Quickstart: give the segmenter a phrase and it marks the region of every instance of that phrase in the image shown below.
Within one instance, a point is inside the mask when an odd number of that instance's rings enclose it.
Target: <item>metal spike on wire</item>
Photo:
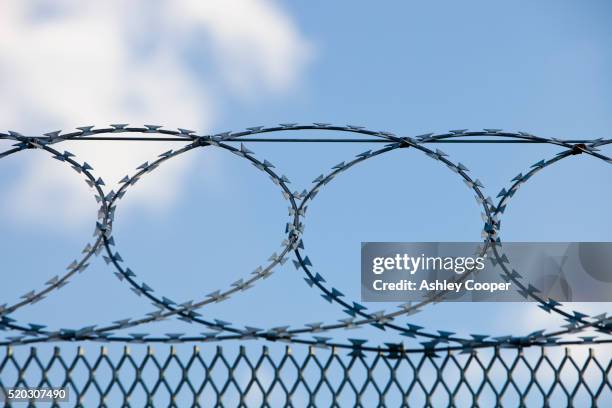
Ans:
[[[530,283],[523,283],[521,274],[510,267],[511,262],[503,252],[499,233],[500,217],[520,186],[540,171],[572,155],[586,154],[612,164],[612,159],[600,153],[598,147],[612,143],[611,139],[571,140],[538,137],[525,132],[505,132],[500,129],[486,129],[479,131],[460,129],[437,135],[430,133],[414,137],[399,137],[389,132],[368,130],[359,126],[336,126],[325,123],[306,124],[286,123],[272,127],[250,127],[244,131],[219,133],[212,136],[181,128],[167,129],[157,125],[131,127],[127,124],[114,124],[109,127],[81,126],[74,132],[53,131],[40,136],[25,136],[18,132],[0,133],[0,138],[16,142],[12,148],[0,154],[0,159],[30,149],[44,150],[56,159],[69,165],[77,173],[84,176],[99,205],[96,220],[95,241],[86,245],[81,258],[71,262],[65,273],[48,279],[40,290],[31,290],[16,301],[0,306],[0,328],[22,333],[17,336],[7,336],[0,344],[9,345],[68,340],[167,343],[248,339],[260,339],[350,350],[353,356],[361,356],[363,352],[423,353],[429,357],[443,351],[472,352],[479,348],[540,346],[609,343],[612,339],[583,336],[578,340],[562,337],[591,329],[608,336],[612,330],[610,319],[606,314],[593,316],[577,311],[566,311],[558,301],[541,297],[537,288]],[[397,324],[397,318],[418,313],[424,306],[442,301],[448,292],[436,292],[420,303],[402,305],[395,312],[368,312],[366,307],[345,297],[340,289],[328,285],[322,273],[312,272],[313,264],[309,257],[303,253],[305,246],[302,239],[306,209],[312,200],[337,177],[359,163],[407,147],[420,152],[444,165],[460,177],[474,193],[484,220],[482,253],[492,251],[498,264],[502,266],[505,279],[516,284],[523,296],[537,302],[539,307],[547,312],[560,314],[568,323],[556,331],[538,330],[524,336],[496,336],[473,334],[465,339],[445,330],[431,330],[409,323]],[[289,203],[289,219],[281,249],[266,259],[268,263],[230,285],[202,295],[201,300],[176,301],[156,291],[129,268],[115,247],[116,240],[112,232],[117,204],[134,184],[164,163],[194,149],[204,147],[220,148],[247,160],[271,179]],[[151,301],[157,309],[143,316],[117,320],[104,326],[96,325],[79,328],[52,330],[39,323],[22,323],[9,315],[22,307],[36,303],[67,284],[74,275],[85,270],[93,256],[99,255],[103,249],[106,253],[104,258],[120,281],[128,284],[134,293]],[[196,311],[209,304],[221,302],[252,287],[260,280],[270,276],[276,266],[284,264],[292,251],[295,256],[294,266],[305,274],[304,279],[309,286],[320,291],[321,296],[329,302],[338,304],[349,317],[332,323],[309,323],[300,327],[282,326],[259,329],[245,324],[241,330],[236,324],[218,319],[206,320]],[[464,164],[452,162],[442,149],[429,149],[424,145],[437,143],[545,143],[562,147],[562,151],[551,159],[539,161],[513,179],[513,184],[497,194],[497,204],[483,193],[484,187],[479,180],[468,175],[469,170]],[[316,177],[310,190],[290,192],[288,177],[273,170],[275,166],[267,160],[259,160],[245,142],[344,143],[384,143],[379,150],[368,150],[332,167],[330,172]],[[104,180],[93,175],[93,168],[86,162],[80,164],[72,153],[55,150],[52,146],[65,141],[124,141],[128,140],[184,142],[185,146],[162,153],[155,159],[138,166],[134,175],[122,178],[118,191],[106,192]],[[368,339],[349,339],[348,343],[334,342],[332,338],[320,336],[315,333],[354,329],[366,325],[393,330],[405,338],[423,338],[419,346],[410,348],[401,343],[388,343],[374,346],[366,345]],[[117,330],[129,329],[170,318],[204,326],[213,331],[194,336],[178,333],[155,335],[147,333],[113,334]],[[361,138],[277,138],[266,135],[277,132],[293,132],[302,130],[313,130],[359,134]],[[467,278],[471,271],[457,278],[458,282]]]

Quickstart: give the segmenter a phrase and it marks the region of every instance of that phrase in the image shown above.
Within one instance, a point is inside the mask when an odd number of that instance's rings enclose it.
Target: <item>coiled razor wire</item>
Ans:
[[[612,330],[612,319],[603,314],[592,316],[577,311],[567,312],[558,301],[538,295],[538,289],[531,284],[524,285],[520,273],[508,267],[510,262],[507,256],[499,251],[502,246],[499,236],[500,220],[509,200],[521,185],[539,171],[569,156],[585,153],[610,163],[611,159],[599,153],[597,147],[612,143],[608,140],[568,141],[538,137],[524,132],[513,133],[491,128],[480,131],[454,130],[440,135],[428,134],[415,137],[400,137],[388,132],[371,131],[357,126],[338,126],[317,123],[310,125],[284,124],[273,127],[255,127],[239,132],[229,132],[203,136],[186,129],[168,130],[159,126],[129,127],[125,124],[112,125],[108,128],[80,127],[73,133],[50,132],[41,137],[27,137],[15,132],[0,135],[0,139],[9,139],[18,142],[13,148],[0,154],[0,159],[27,149],[42,149],[86,176],[86,182],[95,192],[95,197],[100,205],[93,244],[87,244],[80,260],[73,261],[62,276],[55,276],[46,282],[44,290],[27,292],[17,303],[0,307],[0,328],[18,331],[23,335],[7,337],[0,345],[12,345],[65,340],[84,340],[126,342],[181,342],[261,339],[311,345],[316,347],[349,349],[354,356],[366,351],[386,352],[390,354],[422,352],[434,356],[436,352],[458,350],[467,352],[486,347],[514,347],[609,343],[611,338],[598,339],[594,336],[585,336],[577,340],[566,340],[561,336],[593,329],[608,336]],[[524,336],[493,336],[474,334],[469,338],[456,337],[455,333],[441,330],[434,332],[409,323],[404,327],[393,323],[398,316],[416,314],[423,306],[443,300],[449,291],[437,292],[418,304],[399,305],[399,311],[369,313],[364,305],[342,299],[345,295],[338,289],[327,285],[323,275],[311,272],[312,262],[303,252],[303,222],[308,206],[318,193],[337,176],[357,164],[391,151],[404,148],[413,148],[442,163],[462,178],[482,207],[484,224],[480,254],[492,252],[504,272],[506,280],[515,283],[524,297],[533,299],[545,311],[560,314],[569,323],[555,332],[536,331]],[[221,148],[247,160],[271,178],[289,203],[290,220],[286,226],[287,237],[283,240],[280,251],[272,255],[265,266],[260,266],[250,275],[232,283],[228,288],[211,291],[203,299],[177,302],[155,291],[128,267],[124,267],[121,255],[116,251],[112,228],[117,203],[131,186],[165,162],[197,148],[210,146]],[[45,330],[45,325],[34,323],[23,324],[8,315],[24,306],[38,302],[51,292],[65,286],[76,273],[85,270],[91,257],[101,251],[103,246],[106,253],[104,260],[116,269],[115,275],[122,281],[127,282],[134,293],[151,301],[158,308],[144,317],[118,320],[104,327],[91,326],[75,329]],[[319,290],[326,301],[340,305],[349,317],[336,323],[312,322],[299,329],[286,326],[264,329],[248,326],[240,328],[220,319],[206,320],[196,311],[209,304],[224,301],[233,295],[253,287],[256,282],[271,275],[275,267],[286,262],[291,251],[295,254],[294,266],[303,271],[308,285]],[[483,194],[484,187],[479,180],[470,178],[466,165],[452,162],[444,151],[428,149],[425,144],[451,142],[547,143],[566,149],[551,159],[538,162],[527,172],[514,178],[511,186],[498,194],[499,201],[496,206],[492,199]],[[275,173],[273,164],[266,160],[261,161],[242,143],[237,149],[228,142],[268,142],[385,142],[383,149],[365,151],[349,161],[340,163],[315,179],[310,190],[290,192],[288,177]],[[167,140],[188,142],[185,147],[163,153],[151,163],[146,162],[137,168],[136,174],[122,178],[118,191],[104,192],[104,180],[94,177],[91,165],[78,163],[72,153],[55,151],[50,145],[69,140]],[[369,324],[380,329],[391,329],[406,337],[427,339],[417,348],[406,348],[402,342],[373,346],[365,345],[367,339],[349,339],[349,343],[339,343],[315,334],[340,329],[351,329]],[[175,316],[186,322],[200,324],[212,330],[199,336],[187,336],[182,333],[168,333],[164,336],[153,336],[146,333],[131,333],[126,336],[114,335],[112,331],[127,329]],[[316,130],[357,133],[375,139],[268,139],[251,137],[260,134],[299,130]],[[110,133],[154,134],[158,137],[97,136]],[[470,276],[471,270],[456,279],[460,281]],[[468,139],[485,136],[493,140]],[[312,334],[312,339],[299,337]]]

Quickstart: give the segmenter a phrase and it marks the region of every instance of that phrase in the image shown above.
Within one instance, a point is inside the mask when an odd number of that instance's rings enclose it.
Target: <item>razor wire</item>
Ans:
[[[519,273],[508,268],[509,259],[497,249],[503,246],[499,236],[500,220],[509,200],[522,185],[536,173],[567,157],[583,153],[611,163],[611,159],[599,153],[597,147],[611,142],[605,139],[568,141],[539,137],[523,132],[504,132],[498,129],[485,129],[481,131],[454,130],[440,135],[428,134],[415,137],[399,137],[392,133],[367,130],[357,126],[336,126],[317,123],[310,125],[286,124],[272,127],[253,127],[243,131],[204,135],[186,129],[168,130],[159,126],[129,127],[125,124],[117,124],[107,128],[81,127],[72,133],[51,132],[40,137],[24,136],[16,132],[0,135],[0,139],[9,139],[17,142],[13,148],[0,154],[0,159],[28,149],[42,149],[56,159],[70,165],[77,173],[85,175],[87,184],[94,189],[96,201],[100,204],[93,243],[86,245],[81,259],[73,261],[62,276],[56,275],[45,283],[45,289],[29,291],[12,305],[0,307],[0,328],[18,331],[21,335],[7,337],[0,345],[28,344],[50,341],[84,340],[126,342],[181,342],[259,339],[305,344],[317,347],[347,349],[356,356],[368,351],[386,352],[390,354],[423,352],[429,355],[456,350],[467,352],[478,348],[495,347],[516,347],[608,343],[610,338],[583,337],[579,340],[566,340],[562,336],[592,328],[607,336],[612,330],[612,319],[603,314],[592,316],[577,311],[567,312],[559,302],[538,295],[537,287],[523,284]],[[539,330],[524,336],[493,336],[476,334],[465,339],[445,330],[432,331],[409,323],[404,327],[393,322],[400,316],[416,314],[423,306],[441,301],[448,292],[437,292],[418,304],[403,304],[394,312],[368,312],[366,307],[356,302],[343,300],[344,295],[339,289],[325,285],[326,281],[322,274],[311,271],[312,263],[304,251],[302,236],[307,208],[319,191],[339,175],[355,165],[394,150],[407,148],[416,150],[441,163],[460,176],[473,193],[483,212],[482,254],[491,251],[502,268],[507,280],[515,282],[524,297],[533,299],[545,311],[560,314],[568,323],[564,328],[553,332]],[[116,244],[112,229],[118,200],[122,199],[130,187],[164,163],[194,149],[205,147],[221,148],[247,160],[271,178],[289,203],[290,220],[286,225],[286,235],[278,254],[274,253],[265,265],[257,267],[252,274],[233,283],[228,288],[212,291],[202,299],[177,302],[155,291],[129,268],[123,266],[124,260],[114,248]],[[9,315],[21,307],[38,302],[53,291],[65,286],[74,275],[85,270],[91,257],[100,254],[104,250],[104,261],[114,267],[117,278],[128,283],[134,293],[153,302],[157,309],[143,317],[122,319],[100,328],[95,325],[74,329],[45,330],[46,326],[38,323],[22,324]],[[349,317],[336,323],[317,322],[294,328],[286,326],[265,329],[249,326],[241,328],[220,319],[204,320],[197,311],[206,305],[223,301],[254,286],[257,281],[271,275],[275,267],[286,262],[292,250],[295,257],[294,266],[304,272],[306,284],[321,291],[321,296],[329,302],[338,304]],[[298,142],[305,140],[299,138],[277,139],[251,137],[257,135],[300,130],[346,132],[374,137],[370,139],[307,139],[316,142],[380,142],[386,145],[376,151],[369,150],[348,161],[343,161],[315,179],[310,190],[290,192],[288,176],[276,174],[273,163],[258,159],[243,143],[247,141]],[[565,149],[552,159],[539,161],[525,175],[519,174],[508,189],[500,192],[497,205],[483,193],[484,186],[479,180],[470,178],[466,165],[452,162],[442,150],[426,148],[427,143],[480,142],[471,137],[492,137],[488,142],[548,143]],[[173,140],[186,142],[188,146],[163,153],[153,161],[141,164],[134,175],[122,178],[118,191],[104,192],[104,180],[94,177],[92,167],[86,162],[80,164],[70,152],[61,153],[51,146],[64,141],[107,140]],[[355,328],[369,324],[380,329],[391,329],[406,337],[426,339],[418,348],[408,348],[401,342],[374,346],[366,345],[368,339],[349,339],[349,343],[339,343],[317,334],[334,330]],[[164,336],[154,336],[147,333],[131,333],[127,336],[114,335],[113,331],[126,329],[174,316],[189,323],[197,323],[213,330],[198,336],[186,336],[182,333],[168,333]],[[99,134],[147,134],[149,137],[103,137]],[[232,142],[240,142],[239,148],[231,146]],[[457,280],[467,279],[469,271]],[[162,135],[152,139],[149,134]],[[312,338],[298,337],[312,334]]]

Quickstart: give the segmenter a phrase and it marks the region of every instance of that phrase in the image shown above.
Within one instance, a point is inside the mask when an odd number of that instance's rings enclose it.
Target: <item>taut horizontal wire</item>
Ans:
[[[389,140],[381,139],[361,139],[357,138],[347,139],[319,138],[305,138],[301,139],[287,138],[230,138],[222,140],[225,142],[269,142],[292,143],[390,143]],[[193,142],[192,138],[178,137],[110,137],[88,136],[87,137],[68,139],[70,141],[159,141],[182,142],[186,143]],[[433,140],[426,140],[419,143],[427,144],[446,143],[455,144],[459,143],[486,144],[494,144],[498,143],[503,144],[530,144],[528,143],[544,144],[548,141],[532,140],[482,139],[483,140],[451,139],[437,139]],[[561,142],[570,143],[581,143],[585,144],[594,143],[596,140],[560,140]],[[38,139],[43,141],[48,138],[42,137]]]

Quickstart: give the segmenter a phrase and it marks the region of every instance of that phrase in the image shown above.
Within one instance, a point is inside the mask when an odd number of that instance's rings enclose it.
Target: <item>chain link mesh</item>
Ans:
[[[105,346],[97,350],[79,347],[74,350],[56,347],[47,352],[35,348],[5,347],[0,352],[0,388],[4,391],[12,387],[66,387],[69,393],[69,403],[57,403],[51,406],[100,407],[136,406],[207,407],[234,406],[292,406],[356,406],[361,407],[384,406],[544,406],[609,407],[612,403],[611,366],[608,350],[580,349],[582,355],[569,348],[496,349],[463,354],[449,352],[433,357],[424,355],[348,354],[333,348],[323,349],[312,348],[295,351],[291,348],[199,347],[171,347],[158,350],[144,346],[111,350]],[[23,406],[22,402],[6,406]]]

